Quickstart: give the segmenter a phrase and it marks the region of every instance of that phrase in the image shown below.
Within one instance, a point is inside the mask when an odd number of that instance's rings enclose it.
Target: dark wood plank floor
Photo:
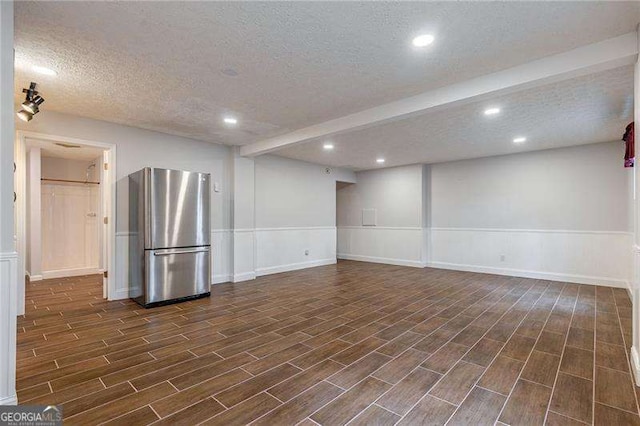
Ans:
[[[335,265],[264,277],[248,283],[214,285],[211,298],[146,310],[129,301],[104,302],[99,276],[42,281],[27,285],[27,314],[19,319],[17,388],[20,403],[62,404],[67,424],[247,424],[290,425],[441,424],[550,424],[639,424],[637,395],[630,372],[628,356],[631,339],[631,305],[626,290],[432,269],[420,269],[346,261]]]

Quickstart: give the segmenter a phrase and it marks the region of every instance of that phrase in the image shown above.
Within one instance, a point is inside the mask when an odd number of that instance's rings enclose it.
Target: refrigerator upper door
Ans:
[[[146,221],[149,225],[149,232],[146,249],[204,246],[210,245],[210,174],[153,168],[149,173],[148,201],[149,205]]]

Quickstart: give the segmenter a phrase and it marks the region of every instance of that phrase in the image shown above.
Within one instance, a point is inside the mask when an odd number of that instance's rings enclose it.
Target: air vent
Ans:
[[[73,144],[65,143],[58,142],[54,144],[65,148],[82,148],[80,147],[82,146]]]

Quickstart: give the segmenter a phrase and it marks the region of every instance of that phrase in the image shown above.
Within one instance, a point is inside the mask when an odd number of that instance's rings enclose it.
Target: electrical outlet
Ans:
[[[505,255],[500,255],[500,261],[503,262],[505,261]]]
[[[309,255],[309,249],[305,249],[304,253],[306,257],[307,256]]]

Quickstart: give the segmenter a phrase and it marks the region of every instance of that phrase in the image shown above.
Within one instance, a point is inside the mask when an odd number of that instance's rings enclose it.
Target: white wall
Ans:
[[[212,192],[212,228],[213,268],[214,282],[227,281],[231,273],[230,255],[231,241],[219,241],[231,229],[231,212],[230,149],[224,146],[116,124],[43,110],[29,123],[19,123],[18,129],[53,135],[68,137],[113,144],[117,145],[117,202],[116,225],[117,234],[116,249],[117,254],[116,267],[117,298],[127,298],[128,220],[128,199],[127,195],[128,174],[147,166],[206,172],[211,173],[213,182],[219,182],[220,192]]]
[[[631,280],[631,244],[632,218],[630,214],[630,170],[623,167],[623,144],[619,142],[606,143],[422,166],[418,165],[358,172],[356,184],[338,190],[338,257],[342,258],[420,267],[428,265],[435,267],[626,287]],[[377,209],[377,226],[362,226],[362,209]]]
[[[634,376],[636,385],[640,387],[640,311],[638,304],[640,301],[640,198],[637,191],[640,180],[640,173],[637,172],[638,162],[632,170],[632,204],[631,215],[633,222],[633,243],[632,247],[633,265],[633,270],[631,290],[631,296],[633,308],[632,328],[631,369]],[[640,130],[640,55],[634,66],[634,121],[635,125],[634,132],[637,135]],[[640,47],[640,31],[638,34],[638,47]],[[640,157],[638,151],[636,151],[636,160]]]
[[[511,155],[431,165],[432,191],[432,223],[433,227],[524,229],[545,229],[605,231],[630,231],[630,220],[628,216],[628,170],[623,167],[624,145],[621,141]]]
[[[256,274],[261,275],[314,266],[335,263],[336,259],[336,182],[355,182],[355,176],[353,172],[342,169],[330,169],[328,174],[326,167],[270,155],[255,158],[255,208]]]
[[[0,351],[0,405],[17,403],[15,384],[16,322],[17,307],[16,302],[18,261],[15,247],[14,210],[13,194],[14,188],[13,164],[14,158],[14,126],[13,93],[14,89],[13,66],[13,1],[0,1],[0,342],[4,342]]]
[[[428,218],[422,202],[426,191],[425,185],[428,181],[428,167],[421,165],[406,166],[366,171],[356,173],[357,184],[345,186],[338,190],[337,202],[338,258],[368,261],[422,267],[426,263],[425,224]],[[376,209],[376,226],[363,226],[362,217],[362,209]]]
[[[233,246],[232,258],[233,264],[233,273],[231,278],[233,282],[255,279],[256,275],[255,217],[255,168],[254,159],[241,157],[238,153],[238,149],[234,149],[231,158],[233,181],[233,238],[231,238]]]
[[[630,279],[631,219],[629,215],[629,170],[623,167],[624,148],[621,141],[568,148],[430,165],[431,189],[430,199],[431,231],[431,266],[619,286],[626,286]]]

